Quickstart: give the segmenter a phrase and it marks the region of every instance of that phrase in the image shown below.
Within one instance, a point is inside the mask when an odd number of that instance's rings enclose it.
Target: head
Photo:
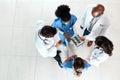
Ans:
[[[106,53],[110,56],[112,56],[113,47],[113,43],[107,38],[103,36],[98,36],[97,38],[96,36],[95,44],[99,47],[103,49],[105,53]]]
[[[82,58],[78,57],[76,58],[75,59],[73,65],[74,71],[75,69],[75,73],[78,77],[82,72],[82,71],[84,68],[84,60]]]
[[[102,4],[98,4],[97,6],[92,9],[92,16],[94,17],[98,17],[103,14],[105,9],[103,5]]]
[[[64,22],[68,22],[69,21],[71,17],[70,14],[70,10],[69,6],[65,5],[62,5],[58,6],[58,7],[56,11],[55,10],[55,15],[60,18],[62,18],[60,19]]]
[[[39,34],[46,38],[49,38],[54,37],[57,32],[56,28],[54,28],[48,25],[46,25],[37,33]]]

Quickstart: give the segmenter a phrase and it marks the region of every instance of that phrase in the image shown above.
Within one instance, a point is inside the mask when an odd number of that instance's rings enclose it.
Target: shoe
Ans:
[[[62,63],[60,55],[58,55],[62,52],[59,50],[57,50],[57,54],[54,58],[58,63],[58,65],[62,68],[64,67],[61,65]]]

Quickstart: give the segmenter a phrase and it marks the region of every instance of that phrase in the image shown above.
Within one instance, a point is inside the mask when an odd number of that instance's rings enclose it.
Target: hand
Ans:
[[[55,47],[59,47],[62,43],[62,41],[60,40],[56,43]]]
[[[70,40],[70,36],[68,34],[64,33],[64,36],[69,40]]]
[[[85,36],[83,36],[79,38],[81,39],[79,40],[85,41]]]
[[[93,44],[93,41],[89,41],[87,44],[88,48],[89,47]]]
[[[71,58],[77,58],[77,57],[76,53],[75,55],[72,55]]]
[[[90,57],[88,57],[85,59],[84,60],[88,62],[90,61]]]
[[[83,29],[83,28],[80,24],[80,28]]]

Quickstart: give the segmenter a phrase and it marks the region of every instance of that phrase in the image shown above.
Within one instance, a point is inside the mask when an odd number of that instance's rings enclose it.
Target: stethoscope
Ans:
[[[102,49],[100,49],[100,47],[96,45],[95,46],[93,50],[94,52],[95,49],[99,50],[99,52],[95,52],[94,55],[97,57],[103,53],[105,51]]]
[[[46,42],[50,41],[46,39],[47,38],[43,39],[41,38],[40,34],[39,34],[41,30],[39,30],[38,33],[39,38],[45,43],[43,44],[49,44]]]
[[[53,42],[49,40],[45,38],[46,39],[42,39],[39,33],[40,33],[41,30],[39,30],[38,33],[38,37],[42,40],[45,45],[49,45],[49,44]],[[48,49],[48,50],[52,48],[54,45],[54,44],[49,48]]]

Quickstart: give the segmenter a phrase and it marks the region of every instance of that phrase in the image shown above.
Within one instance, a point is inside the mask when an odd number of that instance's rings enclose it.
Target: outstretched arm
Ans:
[[[67,62],[72,58],[77,58],[77,55],[73,55],[69,57],[63,62]]]

